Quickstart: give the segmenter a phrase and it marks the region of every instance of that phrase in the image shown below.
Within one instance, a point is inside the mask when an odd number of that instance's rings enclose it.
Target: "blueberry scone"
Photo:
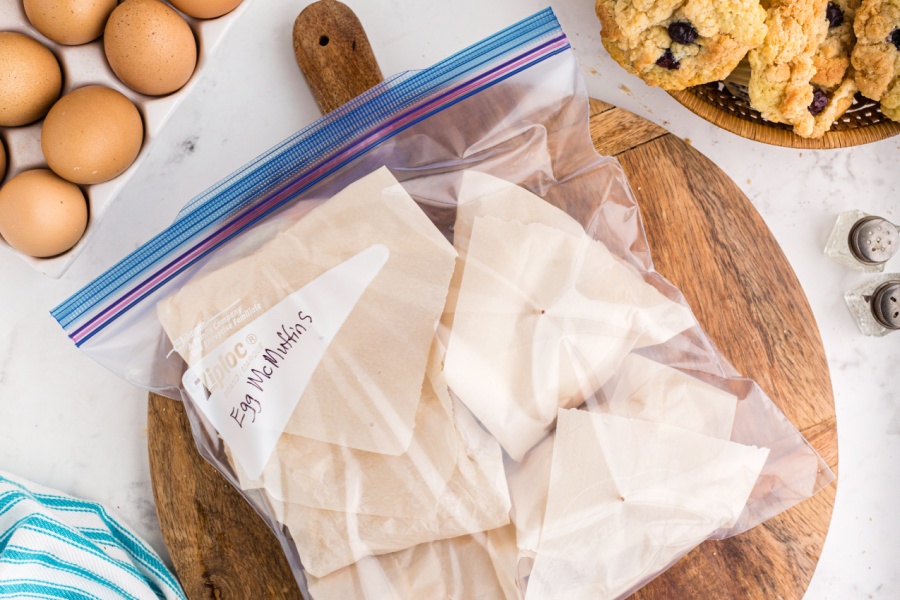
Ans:
[[[725,78],[750,49],[762,43],[766,31],[765,12],[757,0],[596,0],[595,8],[602,25],[601,38],[604,46],[613,58],[628,71],[641,77],[645,82],[670,90],[677,90]]]
[[[856,40],[853,28],[855,14],[860,4],[860,0],[829,0],[826,6],[825,14],[827,23],[827,31],[826,36],[813,57],[813,61],[816,71],[810,83],[827,92],[831,92],[841,85],[848,73],[851,52]]]
[[[820,48],[827,43],[830,22],[827,18],[827,0],[771,0],[767,8],[767,33],[762,45],[751,51],[748,56],[751,68],[749,91],[752,106],[758,110],[766,120],[792,125],[795,133],[803,137],[821,137],[852,103],[857,87],[852,76],[841,73],[840,79],[830,88],[812,85],[817,73],[815,58]]]
[[[893,120],[900,121],[900,0],[864,0],[857,13],[854,25],[857,42],[852,54],[852,65],[856,71],[856,77],[861,93],[867,97],[880,102],[882,113]]]
[[[812,137],[817,138],[822,136],[850,107],[857,92],[856,74],[850,63],[851,52],[856,42],[853,26],[856,13],[860,5],[860,0],[830,0],[826,6],[827,33],[812,59],[816,70],[811,82],[814,86],[814,105],[812,109],[815,115],[815,123]],[[814,112],[819,106],[824,106],[819,113]]]

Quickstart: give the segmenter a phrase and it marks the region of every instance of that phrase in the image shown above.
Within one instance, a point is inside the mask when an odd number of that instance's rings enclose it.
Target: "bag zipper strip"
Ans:
[[[547,9],[525,21],[532,21],[539,17],[550,17],[545,22],[534,25],[533,30],[548,22],[555,26],[547,31],[560,34],[498,66],[476,76],[458,86],[423,103],[411,106],[409,110],[382,124],[349,147],[331,156],[310,171],[301,172],[299,179],[271,194],[164,266],[69,335],[79,346],[112,321],[201,258],[309,187],[368,150],[423,118],[423,114],[431,107],[437,105],[428,115],[438,112],[466,97],[569,47],[551,11]],[[54,310],[53,315],[67,329],[81,315],[98,305],[102,299],[124,286],[133,276],[127,273],[117,278],[119,285],[94,302],[88,298],[76,303],[78,293]],[[284,159],[283,155],[272,156],[304,135],[303,130],[244,169],[216,185],[204,194],[212,203],[220,191],[235,180],[241,184],[240,175],[259,177],[259,173],[246,174],[248,167],[261,166],[264,175]],[[348,105],[329,116],[306,129],[310,135],[326,133],[329,117],[341,119],[357,109],[378,110],[365,105],[393,91],[375,88],[358,98],[356,107]],[[171,229],[184,224],[207,206],[196,200],[190,204],[197,206],[191,211],[186,209],[173,225],[157,237],[168,239],[179,237]],[[124,270],[140,258],[135,256],[143,247],[105,273],[107,277],[115,270]],[[210,226],[193,226],[197,231],[186,240],[176,244],[175,249],[181,247]],[[143,271],[172,254],[171,250],[138,271]],[[446,85],[419,90],[421,98]],[[81,291],[86,294],[103,281],[101,277]],[[426,69],[403,81],[399,85],[408,84]],[[235,212],[235,207],[229,207],[224,216]],[[527,41],[533,42],[543,37],[539,35]],[[312,131],[317,125],[325,129]],[[518,48],[528,43],[522,40]]]

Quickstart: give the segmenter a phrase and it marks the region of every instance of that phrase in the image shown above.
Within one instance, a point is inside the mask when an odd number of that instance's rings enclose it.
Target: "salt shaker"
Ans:
[[[858,210],[852,210],[840,214],[826,244],[825,253],[837,262],[847,267],[864,272],[883,272],[885,263],[900,249],[900,228],[882,217],[870,215]]]
[[[846,293],[845,299],[862,333],[869,336],[883,336],[893,331],[900,330],[900,273],[882,275]]]

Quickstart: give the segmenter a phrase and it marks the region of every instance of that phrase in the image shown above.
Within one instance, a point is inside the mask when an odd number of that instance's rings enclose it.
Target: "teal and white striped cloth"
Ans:
[[[154,599],[187,600],[177,581],[154,551],[133,532],[111,516],[102,505],[77,499],[31,483],[0,471],[0,598],[48,598],[72,600]]]

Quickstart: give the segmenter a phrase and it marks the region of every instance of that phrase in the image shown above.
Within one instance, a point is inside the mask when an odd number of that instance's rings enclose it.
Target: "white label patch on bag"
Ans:
[[[248,325],[240,329],[184,373],[182,383],[197,407],[212,423],[249,477],[255,479],[260,475],[325,352],[367,288],[388,261],[389,249],[377,243],[324,273],[297,291],[286,297]]]

